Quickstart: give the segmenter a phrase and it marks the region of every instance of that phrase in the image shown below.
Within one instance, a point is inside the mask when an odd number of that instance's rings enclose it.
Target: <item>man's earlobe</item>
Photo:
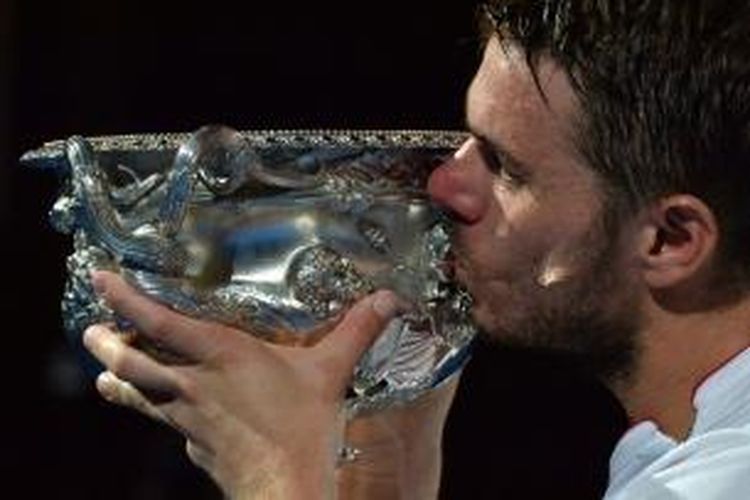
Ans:
[[[698,278],[708,269],[716,250],[718,239],[718,227],[713,212],[701,199],[691,195],[673,195],[656,201],[646,212],[640,231],[639,253],[643,264],[645,282],[652,288],[661,289],[680,285]]]

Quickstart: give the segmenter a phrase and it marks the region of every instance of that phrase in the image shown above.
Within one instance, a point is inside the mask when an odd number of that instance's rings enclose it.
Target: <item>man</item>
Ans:
[[[750,51],[745,30],[750,20],[750,3],[733,1],[507,1],[492,2],[485,11],[492,24],[482,63],[467,94],[466,114],[472,136],[448,163],[435,170],[428,192],[456,218],[457,276],[475,296],[475,319],[489,337],[508,344],[549,348],[576,355],[604,380],[623,403],[633,424],[613,452],[608,499],[685,498],[745,498],[750,488],[750,304],[748,293],[750,199],[744,196],[744,185],[750,182]],[[438,490],[440,433],[454,388],[449,386],[410,407],[350,424],[346,438],[375,450],[368,468],[336,470],[336,451],[345,426],[340,413],[342,394],[353,365],[398,307],[391,293],[381,291],[356,305],[332,334],[310,350],[269,346],[231,329],[182,317],[140,297],[114,276],[100,273],[92,281],[113,308],[134,321],[140,331],[190,360],[176,367],[159,363],[125,344],[103,325],[87,330],[86,346],[110,369],[96,383],[104,397],[167,421],[186,435],[190,457],[209,472],[231,497],[243,498],[325,498],[335,494],[390,498],[434,498]]]

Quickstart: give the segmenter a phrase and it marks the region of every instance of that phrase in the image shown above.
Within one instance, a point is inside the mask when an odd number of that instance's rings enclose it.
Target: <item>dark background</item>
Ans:
[[[190,131],[208,123],[224,123],[237,128],[462,128],[463,95],[478,61],[473,2],[350,2],[344,7],[329,3],[202,3],[197,5],[117,0],[52,2],[0,0],[0,203],[2,282],[3,347],[0,377],[4,398],[0,423],[0,476],[5,490],[26,498],[131,499],[219,499],[211,483],[184,457],[182,441],[176,434],[131,412],[106,405],[96,397],[61,332],[58,305],[63,283],[63,264],[71,242],[51,229],[46,218],[60,183],[50,174],[22,169],[15,159],[47,140],[71,136],[153,131]],[[564,363],[541,354],[510,352],[481,344],[468,368],[446,429],[443,497],[453,499],[501,498],[506,499],[599,498],[606,483],[608,455],[625,423],[620,409],[603,389]]]

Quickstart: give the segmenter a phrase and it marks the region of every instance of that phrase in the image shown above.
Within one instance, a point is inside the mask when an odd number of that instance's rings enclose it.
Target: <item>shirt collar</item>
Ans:
[[[719,369],[711,374],[697,389],[694,395],[693,404],[696,410],[696,418],[689,437],[693,437],[715,429],[734,428],[750,424],[750,392],[748,388],[750,381],[750,347],[731,359]]]
[[[747,387],[750,383],[750,347],[735,356],[706,378],[694,393],[693,402],[696,413],[695,421],[687,440],[713,430],[740,427],[750,424],[750,391]],[[630,428],[619,441],[610,460],[610,489],[615,490],[627,483],[642,470],[679,444],[673,439],[660,431],[654,421],[643,421]]]

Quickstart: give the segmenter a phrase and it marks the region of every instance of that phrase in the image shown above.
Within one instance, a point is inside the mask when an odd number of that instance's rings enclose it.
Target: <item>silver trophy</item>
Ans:
[[[192,134],[153,134],[71,139],[49,143],[23,156],[22,161],[36,167],[50,168],[63,174],[64,189],[50,214],[55,229],[74,236],[74,252],[67,259],[68,278],[62,303],[65,332],[76,338],[91,323],[119,320],[96,297],[88,280],[91,269],[107,269],[121,273],[135,288],[182,313],[238,327],[271,342],[295,345],[311,345],[331,330],[348,306],[366,294],[381,288],[391,289],[413,306],[391,322],[382,336],[357,364],[346,405],[351,415],[414,399],[457,373],[466,360],[475,330],[470,320],[470,297],[451,280],[448,220],[427,199],[424,189],[429,172],[466,139],[463,133],[428,131],[268,131],[239,132],[223,126],[207,126]]]

